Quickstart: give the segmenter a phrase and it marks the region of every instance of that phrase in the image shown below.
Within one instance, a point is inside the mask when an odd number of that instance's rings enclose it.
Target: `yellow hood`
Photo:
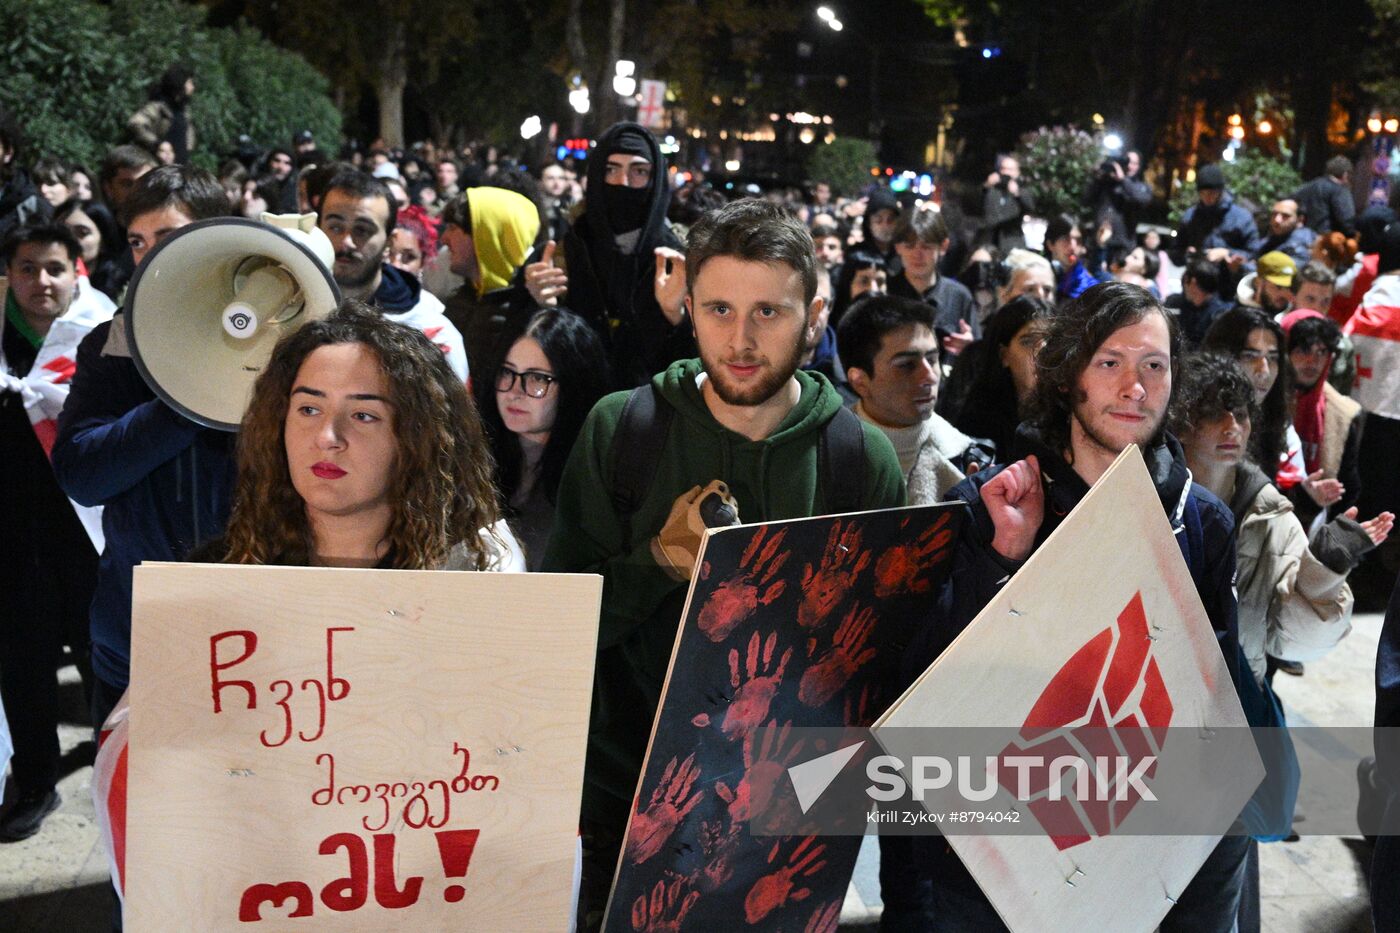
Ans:
[[[473,239],[481,278],[477,286],[478,295],[508,286],[517,268],[527,259],[539,229],[539,214],[534,204],[527,198],[514,192],[492,187],[475,187],[467,192]]]

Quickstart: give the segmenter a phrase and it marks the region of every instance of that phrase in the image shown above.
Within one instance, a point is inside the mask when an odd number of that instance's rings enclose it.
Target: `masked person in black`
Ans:
[[[525,265],[525,285],[538,303],[548,307],[563,302],[598,330],[605,343],[618,387],[638,386],[675,360],[693,357],[696,353],[692,330],[684,324],[685,265],[680,242],[665,221],[670,198],[665,161],[653,136],[637,123],[621,122],[603,133],[589,157],[585,206],[564,241],[561,265],[555,266],[555,242],[547,243],[539,261]]]

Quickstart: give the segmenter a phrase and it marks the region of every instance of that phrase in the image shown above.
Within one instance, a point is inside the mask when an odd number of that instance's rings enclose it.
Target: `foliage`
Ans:
[[[1100,138],[1073,126],[1043,127],[1023,136],[1016,152],[1021,171],[1020,186],[1033,198],[1037,215],[1048,216],[1063,213],[1080,216],[1084,213],[1083,195],[1104,155]]]
[[[287,143],[294,129],[309,127],[321,139],[337,139],[341,118],[326,94],[326,81],[299,57],[278,49],[247,29],[209,29],[202,10],[171,0],[117,0],[109,5],[87,0],[0,0],[0,35],[5,37],[6,78],[0,85],[0,104],[13,114],[29,141],[29,157],[48,154],[94,167],[108,149],[127,140],[126,119],[146,101],[149,86],[178,58],[195,70],[197,90],[190,109],[197,136],[196,162],[211,168],[220,153],[232,151],[241,132],[264,144]]]
[[[814,181],[827,181],[836,195],[853,196],[870,181],[870,169],[878,165],[878,157],[875,143],[869,140],[852,137],[839,137],[831,143],[815,147],[808,159],[807,168],[808,177]]]
[[[1302,177],[1286,161],[1255,150],[1239,149],[1233,162],[1219,162],[1226,181],[1227,189],[1240,204],[1253,212],[1267,208],[1277,199],[1296,190],[1302,183]],[[1198,200],[1194,184],[1181,184],[1172,194],[1170,201],[1170,222],[1177,225],[1187,209],[1194,205]]]

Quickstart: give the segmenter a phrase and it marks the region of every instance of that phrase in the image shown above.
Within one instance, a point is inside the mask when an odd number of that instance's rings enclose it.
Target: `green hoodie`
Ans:
[[[644,501],[631,517],[632,540],[627,542],[611,503],[613,434],[629,393],[620,391],[603,398],[586,419],[561,480],[555,521],[543,565],[544,572],[600,572],[605,578],[585,779],[584,814],[598,820],[624,820],[634,793],[689,586],[672,580],[653,560],[647,542],[660,531],[676,498],[693,487],[723,479],[738,504],[741,521],[749,524],[823,514],[816,459],[821,429],[842,407],[842,398],[823,376],[799,370],[800,399],[770,437],[754,442],[722,426],[709,411],[696,380],[702,369],[699,360],[682,360],[653,378],[653,384],[676,412]],[[867,462],[862,509],[869,510],[902,506],[906,502],[903,476],[891,444],[881,431],[862,421]]]

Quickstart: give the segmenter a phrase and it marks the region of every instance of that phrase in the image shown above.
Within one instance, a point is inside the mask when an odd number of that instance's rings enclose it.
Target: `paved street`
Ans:
[[[75,724],[83,722],[81,690],[70,669],[66,697],[71,725],[62,730],[67,774],[60,786],[64,806],[46,822],[41,834],[23,843],[0,846],[0,931],[84,933],[107,930],[111,901],[106,889],[107,861],[98,840],[90,789],[92,747],[87,730]],[[1359,837],[1303,837],[1299,842],[1269,844],[1261,848],[1262,905],[1264,929],[1273,933],[1347,933],[1371,930],[1365,866],[1370,852]],[[1276,685],[1294,724],[1369,726],[1373,711],[1373,666],[1381,616],[1361,615],[1354,620],[1354,631],[1327,659],[1308,663],[1304,678],[1277,677]],[[844,926],[857,929],[876,922],[879,900],[874,844],[867,843],[843,912]]]

